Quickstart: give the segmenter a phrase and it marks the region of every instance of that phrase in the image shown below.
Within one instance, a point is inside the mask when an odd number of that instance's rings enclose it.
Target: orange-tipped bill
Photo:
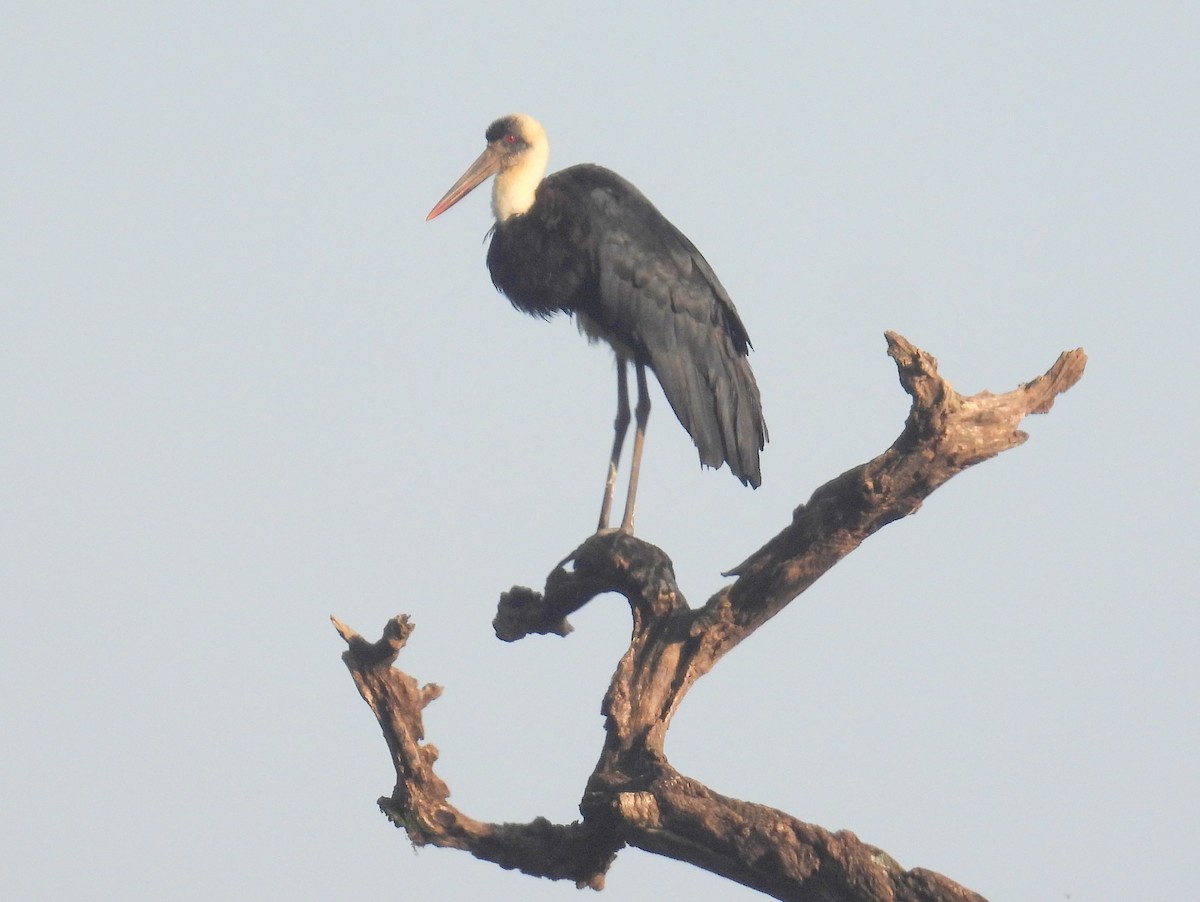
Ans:
[[[438,202],[427,216],[426,221],[432,220],[456,203],[487,178],[500,170],[501,155],[489,145]]]

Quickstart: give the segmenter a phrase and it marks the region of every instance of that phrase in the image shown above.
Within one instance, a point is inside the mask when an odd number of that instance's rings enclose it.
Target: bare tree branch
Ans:
[[[421,744],[424,737],[422,709],[441,695],[441,687],[432,684],[419,688],[415,680],[392,665],[414,628],[407,615],[400,615],[387,622],[382,639],[371,644],[335,617],[330,619],[349,647],[342,656],[361,695],[377,716],[393,759],[398,780],[391,796],[378,799],[379,806],[393,823],[404,828],[415,846],[427,844],[470,851],[478,858],[540,877],[571,880],[581,887],[603,888],[603,878],[620,845],[586,824],[554,825],[541,817],[528,824],[492,824],[473,820],[448,802],[449,789],[432,769],[439,753],[434,745]]]
[[[398,774],[396,788],[379,806],[417,843],[459,848],[504,867],[600,889],[618,850],[627,844],[685,861],[780,899],[828,902],[956,902],[983,898],[934,872],[904,869],[885,853],[845,831],[833,833],[766,806],[724,797],[672,769],[663,751],[671,719],[689,688],[729,651],[884,525],[918,510],[923,499],[957,473],[1026,440],[1018,426],[1025,415],[1048,412],[1055,398],[1081,378],[1087,358],[1081,349],[1063,353],[1046,374],[1005,394],[961,396],[937,373],[936,360],[895,333],[887,333],[889,349],[912,404],[903,432],[883,454],[827,482],[793,513],[792,523],[728,574],[739,577],[697,610],[689,607],[677,585],[670,559],[658,548],[619,531],[590,537],[549,575],[543,594],[518,586],[501,596],[494,624],[498,637],[510,642],[536,633],[568,634],[567,617],[600,593],[615,591],[628,599],[634,623],[631,645],[619,663],[604,701],[607,739],[581,802],[582,822],[557,826],[541,818],[529,824],[486,824],[472,820],[448,803],[448,789],[432,771],[437,749],[423,741],[421,710],[441,693],[437,686],[418,689],[415,680],[391,666],[413,628],[404,615],[389,621],[382,640],[372,645],[335,619],[334,623],[350,647],[343,657],[359,689],[380,722]]]

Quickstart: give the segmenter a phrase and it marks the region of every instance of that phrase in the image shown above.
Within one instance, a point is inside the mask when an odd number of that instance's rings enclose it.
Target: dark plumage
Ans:
[[[486,260],[494,283],[519,310],[544,317],[559,311],[580,316],[581,326],[592,338],[604,338],[632,361],[646,365],[655,373],[677,417],[696,443],[702,464],[715,468],[725,463],[743,483],[760,486],[759,453],[766,439],[757,386],[748,362],[749,336],[725,290],[701,254],[631,183],[603,167],[583,164],[554,173],[539,183],[532,213],[512,217],[496,224]]]
[[[650,401],[644,395],[644,366],[653,371],[676,415],[695,442],[703,465],[719,468],[724,462],[745,485],[760,486],[759,454],[767,438],[758,389],[747,359],[750,338],[729,296],[700,252],[628,181],[599,165],[576,165],[541,179],[548,153],[542,128],[527,116],[510,116],[496,121],[487,131],[488,148],[431,212],[429,219],[441,213],[491,174],[497,173],[492,202],[497,217],[487,259],[493,281],[517,309],[545,318],[560,311],[577,316],[582,332],[612,344],[618,358],[619,404],[615,438],[600,526],[605,529],[621,446],[629,417],[624,362],[633,361],[639,382],[638,427],[623,529],[631,532],[640,450]]]

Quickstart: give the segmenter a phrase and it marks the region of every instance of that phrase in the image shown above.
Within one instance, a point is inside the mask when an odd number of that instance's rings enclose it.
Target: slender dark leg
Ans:
[[[614,438],[607,475],[606,485],[599,519],[598,532],[607,529],[614,493],[620,456],[630,420],[628,393],[626,361],[624,357],[617,355],[617,385],[618,403],[616,416],[614,422]]]
[[[634,526],[634,514],[637,488],[646,427],[650,410],[650,403],[644,364],[635,362],[638,392],[638,400],[635,410],[636,426],[626,504],[620,531],[632,534]]]

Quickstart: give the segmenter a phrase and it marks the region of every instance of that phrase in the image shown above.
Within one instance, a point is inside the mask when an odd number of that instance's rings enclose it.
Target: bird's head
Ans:
[[[497,221],[502,222],[513,216],[527,212],[534,202],[536,189],[542,178],[548,161],[548,143],[544,129],[535,119],[523,114],[513,114],[498,119],[489,126],[485,134],[487,147],[469,168],[454,184],[428,214],[427,221],[441,214],[490,176],[497,175],[493,187],[492,208]]]

